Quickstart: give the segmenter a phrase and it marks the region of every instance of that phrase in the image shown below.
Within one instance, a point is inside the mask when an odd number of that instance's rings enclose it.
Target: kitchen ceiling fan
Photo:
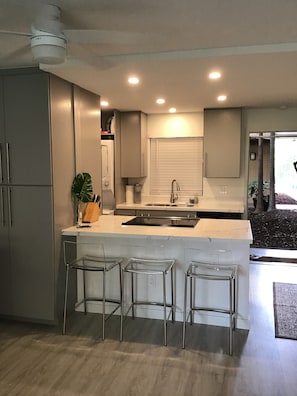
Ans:
[[[0,30],[0,35],[8,35],[28,37],[28,41],[26,44],[9,55],[10,60],[18,56],[30,53],[31,50],[33,63],[52,65],[58,65],[65,62],[70,63],[69,60],[68,46],[69,42],[77,44],[94,44],[115,45],[133,44],[141,39],[141,35],[135,32],[126,32],[107,30],[77,29],[65,29],[61,20],[61,9],[59,0],[40,0],[39,9],[31,25],[31,29],[26,32],[7,30]],[[74,59],[71,53],[72,64],[78,63],[85,60],[88,64],[88,56],[87,51],[80,48],[84,53],[84,59]],[[95,58],[103,64],[105,63],[103,57],[97,54],[93,55],[89,54],[93,62]]]

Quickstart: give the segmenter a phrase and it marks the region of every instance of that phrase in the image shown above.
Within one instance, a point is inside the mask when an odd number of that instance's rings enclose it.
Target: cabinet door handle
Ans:
[[[6,143],[6,157],[7,173],[7,178],[9,184],[10,182],[10,152],[9,143]]]
[[[0,179],[3,184],[3,176],[2,161],[2,145],[0,142]]]
[[[4,209],[4,203],[3,188],[1,188],[0,193],[1,209],[1,221],[3,228],[5,225]]]
[[[207,152],[205,152],[204,157],[204,177],[207,177]]]
[[[12,189],[8,188],[8,209],[9,223],[12,228],[12,213],[11,198],[11,190]]]

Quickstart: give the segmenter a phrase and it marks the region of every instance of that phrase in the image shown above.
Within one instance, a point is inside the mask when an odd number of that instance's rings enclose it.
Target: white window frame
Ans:
[[[176,179],[180,187],[180,192],[184,195],[197,195],[201,196],[203,191],[203,137],[187,137],[161,138],[150,138],[150,195],[160,195],[169,194],[172,180]]]

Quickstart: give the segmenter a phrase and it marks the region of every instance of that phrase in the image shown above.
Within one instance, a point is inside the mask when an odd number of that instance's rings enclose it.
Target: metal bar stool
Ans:
[[[237,306],[237,279],[238,265],[220,263],[220,258],[229,251],[225,251],[221,250],[214,254],[211,252],[210,257],[211,262],[203,262],[192,260],[185,274],[184,299],[183,331],[182,342],[183,349],[185,348],[186,328],[186,324],[190,317],[190,324],[192,324],[194,320],[194,311],[205,311],[216,312],[228,315],[229,317],[229,354],[232,355],[233,351],[233,332],[236,326]],[[199,298],[195,296],[197,295],[199,290],[199,284],[202,288],[202,282],[214,282],[225,283],[228,288],[228,307],[210,306],[199,305]],[[187,314],[187,293],[188,280],[190,281],[189,304],[189,313]]]
[[[122,267],[123,289],[125,284],[125,275],[130,273],[130,294],[131,302],[125,314],[124,311],[124,291],[123,294],[123,303],[121,321],[121,341],[123,338],[123,328],[124,316],[127,316],[130,310],[131,310],[133,320],[135,316],[135,306],[140,305],[148,306],[151,305],[159,306],[163,307],[163,318],[164,340],[164,345],[167,346],[167,322],[171,314],[172,323],[175,321],[175,297],[174,270],[175,260],[171,258],[164,258],[170,254],[170,250],[168,250],[168,244],[164,243],[157,246],[150,241],[147,246],[136,246],[130,247],[134,253],[133,257],[129,258],[127,263]],[[146,289],[149,287],[149,277],[162,277],[162,301],[151,301],[138,296],[137,289],[137,282],[141,277],[143,281],[145,279],[144,284]],[[169,284],[170,302],[167,302],[167,289],[166,280],[169,275]]]
[[[117,310],[122,308],[122,279],[121,264],[123,259],[118,257],[109,257],[105,255],[104,247],[103,244],[97,243],[80,243],[72,241],[64,241],[63,244],[64,262],[66,267],[65,292],[64,299],[63,322],[63,334],[66,334],[66,327],[67,305],[69,281],[69,273],[71,269],[78,271],[81,271],[83,283],[83,299],[75,305],[78,306],[83,303],[85,315],[87,312],[87,302],[94,301],[102,303],[102,339],[105,340],[105,323]],[[87,282],[87,273],[97,273],[102,275],[102,285],[101,296],[97,297],[93,296],[89,297],[86,290]],[[118,290],[118,297],[114,298],[108,297],[106,295],[106,274],[115,269],[118,268],[118,275],[119,281],[118,286],[113,285],[113,289]],[[108,315],[106,312],[106,303],[110,303],[113,309]]]

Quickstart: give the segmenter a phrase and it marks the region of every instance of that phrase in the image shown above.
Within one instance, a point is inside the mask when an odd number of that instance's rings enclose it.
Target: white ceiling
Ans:
[[[67,62],[60,66],[41,66],[41,68],[99,94],[110,102],[111,107],[121,110],[141,110],[147,113],[164,113],[172,106],[176,107],[178,112],[200,111],[207,107],[233,106],[262,107],[297,106],[297,0],[121,0],[60,0],[61,16],[65,29],[103,30],[100,37],[97,32],[80,32],[68,42]],[[36,15],[39,3],[45,0],[0,0],[0,29],[28,33]],[[28,36],[0,34],[0,68],[33,65]],[[208,72],[216,68],[222,72],[221,81],[211,81],[207,79]],[[131,74],[138,75],[142,82],[136,87],[127,86],[126,79]],[[216,96],[223,93],[229,97],[223,105],[216,102]],[[160,107],[154,103],[158,96],[166,98],[166,104]]]

